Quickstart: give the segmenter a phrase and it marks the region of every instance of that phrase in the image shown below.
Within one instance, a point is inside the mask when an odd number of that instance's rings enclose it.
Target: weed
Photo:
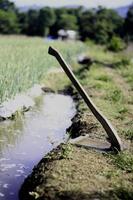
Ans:
[[[109,51],[110,50],[116,52],[118,52],[124,49],[126,46],[122,39],[118,37],[114,36],[113,36],[109,43],[107,47]]]
[[[113,162],[118,168],[127,172],[133,172],[133,155],[131,153],[127,152],[120,152],[122,153],[118,153],[118,155],[111,155],[111,158]]]
[[[41,196],[36,192],[32,192],[34,191],[30,192],[29,191],[29,195],[30,195],[35,199],[37,199]]]
[[[105,99],[109,100],[113,102],[117,102],[122,100],[123,98],[122,91],[118,89],[113,89],[115,90],[110,91],[112,90],[109,91],[105,98]]]
[[[118,111],[118,113],[123,114],[128,112],[128,109],[125,107],[121,107]]]
[[[133,191],[130,185],[129,187],[121,184],[119,187],[115,187],[115,190],[116,200],[120,200],[118,199],[123,200],[121,199],[126,200],[131,200],[133,197]]]
[[[11,120],[15,120],[19,118],[21,119],[23,117],[25,110],[19,110],[15,112],[10,118]]]
[[[56,151],[52,151],[43,158],[47,161],[57,160],[64,159],[69,159],[72,152],[72,145],[68,143],[67,144],[63,144],[63,143],[59,145],[57,149],[54,150]]]
[[[125,116],[120,114],[120,113],[116,113],[118,114],[115,114],[114,118],[115,116],[115,119],[124,120],[125,117],[123,117]]]
[[[113,177],[119,177],[120,173],[120,171],[119,170],[115,171],[113,170],[109,170],[107,171],[103,171],[101,175],[105,176],[107,179],[111,179]]]
[[[72,145],[68,143],[69,144],[67,144],[62,145],[61,149],[62,147],[61,154],[60,158],[62,159],[66,159],[70,158],[70,156],[72,152]]]
[[[127,81],[130,85],[132,90],[133,90],[133,65],[131,62],[131,64],[125,67],[120,66],[122,67],[119,69],[119,71],[121,74]]]
[[[122,66],[126,66],[130,65],[130,61],[131,62],[129,58],[125,57],[124,56],[121,60],[121,64]]]
[[[124,113],[125,115],[128,111],[129,110],[125,107],[121,105],[120,107],[118,106],[117,105],[118,109],[116,109],[116,113],[114,117],[116,118],[114,119],[117,119],[124,120],[125,116]]]
[[[109,76],[104,74],[100,76],[95,79],[98,80],[106,82],[111,81],[113,79]]]
[[[125,138],[130,140],[133,141],[133,128],[131,129],[132,128],[123,130],[122,134],[126,137]]]

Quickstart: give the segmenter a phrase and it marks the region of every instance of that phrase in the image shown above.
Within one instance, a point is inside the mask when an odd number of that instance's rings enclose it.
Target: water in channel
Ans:
[[[55,147],[66,139],[66,130],[71,124],[71,120],[76,112],[75,105],[71,97],[58,94],[47,94],[38,99],[36,105],[33,109],[26,113],[25,113],[23,117],[18,117],[15,121],[7,120],[9,121],[0,122],[0,200],[18,200],[18,192],[26,176],[31,173],[32,169],[39,161],[42,157]]]

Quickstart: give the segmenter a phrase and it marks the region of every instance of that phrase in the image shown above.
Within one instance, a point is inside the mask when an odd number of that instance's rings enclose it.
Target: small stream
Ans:
[[[76,112],[75,104],[70,96],[66,96],[58,94],[46,94],[38,99],[34,108],[28,112],[22,117],[18,117],[15,121],[8,120],[0,123],[0,200],[18,200],[18,192],[24,180],[31,172],[34,166],[40,161],[42,157],[59,144],[67,139],[66,130],[71,124],[71,120]]]

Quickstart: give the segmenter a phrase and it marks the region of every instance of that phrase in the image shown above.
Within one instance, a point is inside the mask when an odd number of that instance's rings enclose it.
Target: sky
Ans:
[[[133,0],[11,0],[12,2],[16,2],[15,3],[18,7],[27,6],[37,5],[38,6],[49,6],[56,7],[68,5],[81,5],[87,7],[96,7],[100,5],[104,6],[110,8],[108,7],[112,8],[119,7],[132,4],[133,2]]]

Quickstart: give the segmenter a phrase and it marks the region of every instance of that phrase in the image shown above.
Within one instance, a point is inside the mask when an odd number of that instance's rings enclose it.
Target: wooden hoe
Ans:
[[[48,53],[56,58],[59,63],[75,87],[82,97],[89,108],[92,112],[96,118],[101,124],[106,132],[110,140],[110,142],[113,148],[115,148],[119,151],[123,150],[123,146],[121,140],[116,131],[108,120],[98,109],[92,101],[89,96],[84,89],[80,83],[77,79],[72,71],[65,61],[60,53],[55,49],[51,47],[49,47]]]

